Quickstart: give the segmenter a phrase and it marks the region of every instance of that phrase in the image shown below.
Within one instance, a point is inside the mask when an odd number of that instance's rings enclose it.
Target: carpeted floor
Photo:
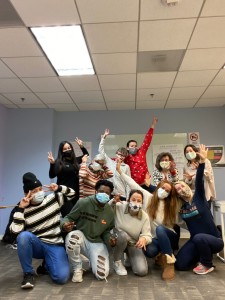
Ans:
[[[184,299],[193,300],[225,300],[225,264],[215,257],[214,262],[217,268],[212,273],[205,275],[194,275],[192,271],[184,272],[176,272],[176,277],[174,281],[170,282],[164,282],[161,278],[161,269],[153,264],[153,260],[149,260],[149,274],[145,277],[136,277],[129,268],[127,276],[119,276],[113,273],[108,277],[108,282],[96,280],[91,272],[85,272],[83,283],[73,283],[70,281],[66,284],[62,286],[57,285],[52,282],[48,275],[44,275],[36,278],[34,290],[22,290],[20,286],[23,276],[17,256],[17,251],[9,248],[4,244],[0,242],[0,299],[31,300],[45,300],[49,299],[60,300],[68,300],[72,299],[77,300],[108,300],[112,299],[121,300],[180,300]],[[34,259],[34,266],[37,267],[41,262]]]

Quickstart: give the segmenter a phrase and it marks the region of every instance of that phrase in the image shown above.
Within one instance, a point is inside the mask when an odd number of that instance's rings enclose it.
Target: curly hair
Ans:
[[[162,153],[158,154],[158,157],[157,155],[155,166],[157,170],[161,172],[162,171],[162,167],[160,165],[160,161],[161,161],[163,157],[168,156],[170,161],[174,161],[174,159],[171,153],[169,152],[160,152]]]

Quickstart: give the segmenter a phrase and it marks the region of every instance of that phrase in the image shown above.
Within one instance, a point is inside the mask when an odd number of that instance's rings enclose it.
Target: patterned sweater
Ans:
[[[146,135],[142,144],[135,155],[133,155],[129,154],[126,158],[124,162],[130,166],[131,176],[138,184],[142,185],[144,182],[147,171],[148,173],[148,168],[146,158],[146,154],[150,145],[153,136],[153,132],[154,132],[153,128],[150,128]]]
[[[40,205],[31,205],[25,208],[17,208],[15,214],[14,212],[13,221],[10,227],[11,232],[16,235],[23,231],[29,231],[34,234],[44,242],[51,244],[59,244],[64,243],[63,239],[61,235],[60,222],[60,208],[64,203],[64,199],[63,195],[66,195],[68,200],[73,197],[75,193],[72,189],[65,186],[59,186],[58,193],[52,193],[46,196],[43,201]]]
[[[80,198],[85,198],[87,197],[95,194],[95,186],[97,182],[98,181],[102,179],[107,179],[112,177],[113,175],[112,171],[106,166],[103,166],[104,171],[99,171],[96,173],[92,172],[92,171],[87,165],[84,161],[80,166],[79,175],[80,194]]]

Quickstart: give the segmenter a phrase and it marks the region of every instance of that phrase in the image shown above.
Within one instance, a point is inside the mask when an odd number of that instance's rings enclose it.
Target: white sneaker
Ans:
[[[72,279],[72,282],[75,282],[79,283],[83,281],[83,271],[84,270],[80,269],[75,271],[74,272]]]
[[[113,265],[114,271],[115,269],[116,274],[122,276],[127,275],[127,271],[123,264],[122,263],[120,259],[119,261],[115,261]]]

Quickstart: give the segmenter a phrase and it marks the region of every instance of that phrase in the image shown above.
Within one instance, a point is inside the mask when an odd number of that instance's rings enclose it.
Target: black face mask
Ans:
[[[68,150],[64,152],[62,153],[64,154],[62,154],[64,158],[71,158],[72,152],[72,150]]]

